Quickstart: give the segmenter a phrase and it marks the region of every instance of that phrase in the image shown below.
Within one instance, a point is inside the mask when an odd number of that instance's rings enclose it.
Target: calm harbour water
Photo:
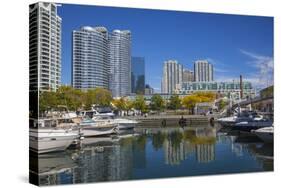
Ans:
[[[265,144],[255,137],[233,136],[218,132],[217,128],[206,125],[189,127],[183,129],[179,127],[167,128],[138,128],[133,132],[125,132],[118,136],[84,139],[82,149],[69,149],[63,152],[40,155],[38,168],[39,168],[40,185],[49,185],[64,184],[83,183],[124,180],[158,178],[218,174],[227,173],[252,172],[273,171],[273,146]]]

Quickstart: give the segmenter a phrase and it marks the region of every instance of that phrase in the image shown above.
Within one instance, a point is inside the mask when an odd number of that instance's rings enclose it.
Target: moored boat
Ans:
[[[41,119],[39,120],[34,120],[33,126],[30,127],[29,133],[30,145],[29,147],[31,151],[41,154],[44,153],[59,151],[62,151],[69,147],[74,140],[79,138],[79,136],[78,131],[76,131],[70,128],[65,129],[57,127],[57,121],[53,119]]]
[[[118,124],[111,122],[97,122],[91,119],[85,119],[80,123],[81,127],[81,132],[83,136],[88,137],[95,136],[108,135],[113,134],[118,132]]]
[[[139,123],[135,120],[132,120],[124,118],[115,118],[115,116],[104,115],[102,116],[94,116],[93,119],[94,121],[99,122],[109,122],[118,124],[118,128],[119,130],[134,129],[134,127]]]
[[[236,123],[252,121],[259,121],[263,119],[263,117],[255,112],[249,111],[243,111],[242,113],[236,114],[232,116],[221,118],[220,117],[217,121],[223,126],[226,127],[235,125]]]
[[[245,121],[237,123],[232,127],[232,130],[237,130],[241,131],[250,132],[252,130],[254,130],[266,127],[271,127],[273,124],[273,122],[269,120],[260,120],[258,121]]]
[[[272,127],[274,126],[266,127],[251,131],[256,135],[262,140],[266,143],[273,143],[274,131],[274,127]]]

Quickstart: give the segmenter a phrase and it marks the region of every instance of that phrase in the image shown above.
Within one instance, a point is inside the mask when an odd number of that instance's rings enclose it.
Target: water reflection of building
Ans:
[[[189,155],[194,152],[194,147],[189,143],[185,141],[181,141],[178,145],[174,145],[171,140],[167,139],[164,142],[163,146],[164,146],[165,164],[173,165],[177,165],[181,163],[180,162],[188,158]]]
[[[36,180],[39,185],[47,185],[66,184],[70,184],[72,183],[73,175],[73,170],[78,166],[72,158],[72,153],[63,152],[62,153],[58,153],[43,155],[38,156],[30,155],[30,159],[31,165],[30,172],[38,178],[39,175],[39,179]]]
[[[187,140],[183,139],[183,132],[178,130],[173,130],[170,132],[165,134],[167,134],[163,139],[162,137],[163,142],[164,156],[165,160],[165,164],[173,165],[177,165],[181,163],[181,161],[185,160],[194,152],[194,148]]]
[[[243,148],[242,144],[239,144],[235,143],[235,139],[238,137],[235,136],[229,136],[228,139],[231,140],[231,149],[232,151],[235,155],[240,157],[243,156]]]
[[[122,180],[131,179],[132,171],[132,159],[133,155],[132,148],[132,142],[127,142],[121,145],[117,144],[110,146],[104,146],[104,152],[97,152],[93,149],[86,150],[80,157],[78,163],[79,168],[76,168],[74,172],[74,183],[82,183],[92,182],[107,181]]]
[[[137,168],[141,169],[146,167],[146,155],[145,151],[146,139],[144,135],[137,138],[130,137],[126,138],[122,138],[119,142],[95,142],[94,145],[88,145],[82,150],[77,153],[73,152],[72,154],[63,154],[59,156],[53,154],[39,161],[40,166],[33,165],[35,169],[39,167],[41,171],[40,180],[40,185],[72,184],[73,183],[84,183],[106,181],[125,180],[132,179],[133,169]]]
[[[121,146],[119,145],[113,148],[112,155],[108,156],[109,162],[106,169],[108,170],[107,180],[111,181],[116,180],[122,180],[131,179],[132,173],[133,162],[133,158],[132,141]]]
[[[215,158],[215,145],[213,144],[197,144],[196,147],[196,157],[198,162],[201,163],[207,163],[213,161]]]
[[[136,142],[133,142],[133,168],[138,169],[144,169],[146,166],[146,138],[145,136],[141,136],[137,138]]]
[[[195,131],[196,137],[209,138],[215,138],[216,136],[216,129],[214,128],[199,128],[195,129]]]
[[[72,184],[73,182],[72,183],[73,174],[73,170],[70,168],[71,169],[59,171],[59,173],[52,174],[46,175],[40,175],[39,177],[40,181],[40,185],[49,185],[66,184]]]
[[[198,162],[200,163],[213,161],[215,158],[215,147],[216,133],[215,129],[209,128],[199,128],[192,130],[188,130],[184,132],[170,132],[168,137],[165,140],[163,144],[164,150],[165,159],[165,163],[171,165],[180,164],[182,161],[187,159],[190,155],[194,153]]]
[[[216,139],[216,130],[213,128],[205,128],[201,129],[196,129],[196,136],[200,143],[201,144],[196,144],[196,158],[199,163],[207,163],[213,161],[215,158],[215,143],[214,143]]]

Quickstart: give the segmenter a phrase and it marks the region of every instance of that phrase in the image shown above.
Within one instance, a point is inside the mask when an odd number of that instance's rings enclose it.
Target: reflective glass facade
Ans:
[[[73,31],[73,41],[72,78],[72,84],[74,88],[83,89],[90,89],[99,87],[109,89],[109,41],[107,29],[103,27],[90,27],[86,26],[77,31]]]
[[[114,30],[110,35],[109,39],[110,53],[110,80],[109,84],[111,92],[113,97],[119,97],[126,96],[131,94],[131,32],[127,30],[122,31],[118,30]]]
[[[131,85],[132,93],[140,94],[144,94],[145,86],[145,62],[144,57],[132,57],[131,68]]]

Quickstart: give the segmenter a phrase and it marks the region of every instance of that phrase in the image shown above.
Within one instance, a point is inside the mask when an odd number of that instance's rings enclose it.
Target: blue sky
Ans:
[[[214,64],[215,72],[215,80],[222,81],[237,79],[241,73],[247,81],[248,80],[258,87],[263,87],[268,84],[272,84],[273,80],[273,17],[246,16],[187,12],[121,8],[103,7],[79,5],[62,4],[58,9],[58,13],[62,18],[62,84],[71,84],[71,43],[72,31],[78,29],[82,26],[104,26],[110,31],[115,29],[126,30],[131,30],[132,34],[132,56],[141,56],[145,57],[146,69],[146,82],[157,90],[160,88],[163,61],[171,59],[176,60],[187,68],[192,69],[194,61],[200,59],[206,59]]]

